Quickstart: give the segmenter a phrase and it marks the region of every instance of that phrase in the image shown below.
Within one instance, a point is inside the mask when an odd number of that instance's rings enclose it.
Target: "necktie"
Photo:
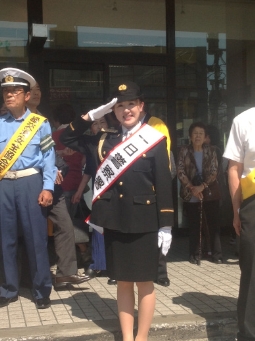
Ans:
[[[127,130],[123,135],[122,141],[123,140],[124,141],[125,140],[131,135],[133,134],[131,132]]]

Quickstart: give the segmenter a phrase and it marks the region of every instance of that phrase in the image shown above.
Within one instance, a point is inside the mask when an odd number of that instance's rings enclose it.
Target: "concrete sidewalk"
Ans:
[[[235,333],[236,325],[235,317],[240,275],[238,260],[235,255],[235,246],[229,245],[229,237],[223,236],[222,241],[224,260],[224,264],[217,265],[206,260],[201,261],[201,266],[193,265],[188,262],[188,237],[174,238],[168,257],[168,271],[171,282],[170,288],[155,285],[157,301],[151,335],[156,332],[166,336],[171,332],[171,340],[178,340],[181,334],[182,339],[212,336],[228,336]],[[106,277],[99,277],[72,288],[68,291],[61,291],[57,292],[53,290],[51,295],[52,305],[50,309],[42,310],[36,309],[29,289],[21,288],[19,301],[11,304],[7,307],[0,308],[0,340],[24,340],[33,337],[49,339],[59,338],[60,341],[70,336],[75,337],[83,336],[83,340],[89,340],[94,334],[100,339],[100,335],[109,338],[115,333],[115,340],[118,340],[116,336],[119,331],[116,297],[116,286],[108,286]]]

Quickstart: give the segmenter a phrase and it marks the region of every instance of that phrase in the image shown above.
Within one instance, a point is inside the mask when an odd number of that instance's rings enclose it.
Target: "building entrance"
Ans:
[[[46,108],[45,112],[50,113],[55,106],[61,103],[68,103],[72,105],[78,115],[106,102],[110,97],[111,89],[118,84],[125,81],[130,80],[138,83],[141,87],[145,97],[146,109],[151,115],[159,117],[167,123],[167,109],[168,105],[167,96],[167,67],[160,65],[132,65],[109,63],[96,64],[84,63],[70,63],[44,62],[45,67],[44,74],[45,79],[44,86],[46,94],[44,102]]]
[[[105,90],[104,81],[104,68],[102,64],[98,65],[59,63],[47,63],[46,66],[47,71],[46,73],[47,77],[46,88],[48,107],[49,113],[56,106],[61,103],[67,103],[72,105],[78,115],[83,112],[86,112],[92,108],[97,106],[102,103],[103,103],[105,95],[104,88]]]

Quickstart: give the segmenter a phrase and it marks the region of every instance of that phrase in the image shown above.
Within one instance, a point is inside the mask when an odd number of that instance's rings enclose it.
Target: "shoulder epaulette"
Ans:
[[[110,133],[116,133],[119,131],[113,128],[105,128],[107,129],[102,128],[101,131],[101,132]]]

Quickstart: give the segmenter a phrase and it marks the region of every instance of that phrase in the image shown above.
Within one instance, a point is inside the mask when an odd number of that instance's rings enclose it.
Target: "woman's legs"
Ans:
[[[117,284],[117,300],[119,316],[121,328],[123,336],[123,341],[134,341],[133,331],[134,325],[134,307],[135,303],[134,288],[134,283],[130,282],[118,281]]]
[[[148,282],[137,282],[138,292],[138,330],[137,335],[135,339],[137,341],[147,341],[149,331],[153,317],[155,308],[155,304],[156,300],[155,295],[154,285],[152,281]]]
[[[134,283],[130,282],[118,281],[117,294],[117,300],[119,315],[120,323],[123,336],[123,341],[133,341],[134,339],[133,333],[134,323],[134,307],[135,303],[134,288]],[[155,296],[154,285],[152,281],[147,282],[137,282],[138,292],[138,330],[137,335],[135,339],[137,341],[147,341],[148,335],[152,320],[155,308]]]

